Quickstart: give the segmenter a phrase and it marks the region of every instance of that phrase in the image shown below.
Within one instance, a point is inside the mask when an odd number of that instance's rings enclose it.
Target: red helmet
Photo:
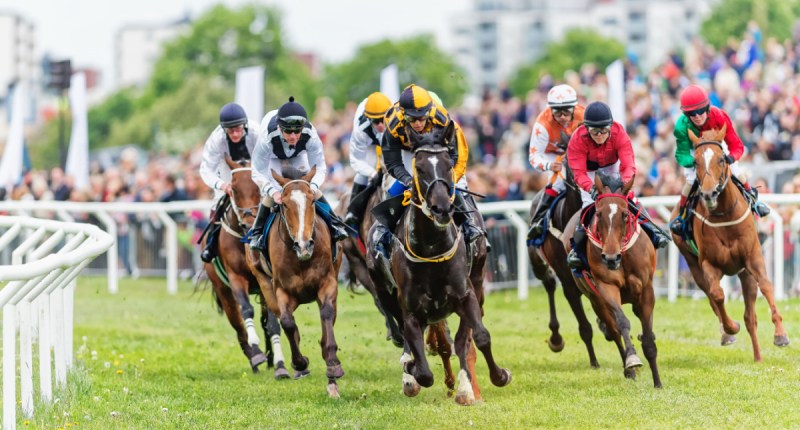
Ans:
[[[682,91],[680,98],[681,110],[685,112],[694,111],[709,106],[710,102],[708,96],[703,88],[697,85],[690,85]]]

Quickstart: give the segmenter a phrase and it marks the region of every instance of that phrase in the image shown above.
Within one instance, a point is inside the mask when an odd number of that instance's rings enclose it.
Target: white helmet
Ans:
[[[567,107],[574,107],[577,103],[577,93],[570,85],[563,84],[552,87],[547,94],[547,100],[548,106],[552,108]]]

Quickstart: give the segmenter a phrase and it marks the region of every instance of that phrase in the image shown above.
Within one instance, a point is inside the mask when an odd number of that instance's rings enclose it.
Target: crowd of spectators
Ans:
[[[674,158],[675,141],[672,135],[673,125],[680,114],[678,95],[685,86],[694,82],[706,88],[713,104],[724,109],[729,114],[746,148],[742,161],[756,165],[779,160],[800,161],[800,32],[784,41],[763,37],[757,25],[751,22],[742,38],[731,38],[724,48],[718,50],[697,38],[680,53],[670,53],[660,66],[649,72],[641,70],[636,57],[630,54],[625,60],[626,127],[634,144],[637,166],[635,191],[641,196],[679,194],[684,179]],[[544,76],[524,98],[515,96],[504,86],[485,90],[481,97],[468,98],[459,106],[446,106],[463,128],[470,146],[468,177],[471,190],[488,195],[484,201],[528,199],[543,186],[543,175],[533,170],[526,159],[533,121],[545,106],[546,91],[555,84],[566,83],[577,89],[581,105],[596,100],[607,100],[608,87],[604,70],[593,64],[585,64],[579,70],[567,72],[564,76]],[[116,165],[101,166],[96,162],[92,165],[89,188],[76,189],[60,169],[28,171],[22,183],[6,197],[12,199],[44,199],[105,202],[114,201],[148,202],[212,198],[212,193],[202,182],[198,174],[203,142],[197,142],[193,149],[179,156],[163,154],[144,154],[131,148],[122,152]],[[312,120],[324,143],[329,172],[325,192],[334,197],[349,190],[353,172],[348,163],[348,141],[357,99],[338,112],[328,98],[320,98],[315,103]],[[771,190],[765,178],[751,177],[751,181],[762,186],[759,192],[800,192],[800,174]],[[796,208],[782,207],[781,212],[787,222]],[[216,124],[208,124],[210,132]]]

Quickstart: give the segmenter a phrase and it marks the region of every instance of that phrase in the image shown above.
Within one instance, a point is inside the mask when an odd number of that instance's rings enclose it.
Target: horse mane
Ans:
[[[300,179],[308,173],[308,171],[301,170],[292,166],[287,166],[283,168],[281,177],[282,176],[285,178],[295,180]]]
[[[610,189],[612,193],[617,193],[623,188],[624,184],[622,180],[620,175],[616,174],[608,175],[601,172],[596,172],[600,177],[601,182]]]

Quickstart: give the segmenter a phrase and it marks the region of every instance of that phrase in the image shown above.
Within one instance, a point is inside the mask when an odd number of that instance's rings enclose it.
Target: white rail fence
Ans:
[[[62,387],[66,384],[67,372],[72,367],[74,279],[90,261],[110,248],[115,238],[92,225],[14,216],[0,216],[0,229],[5,232],[0,236],[0,249],[13,248],[11,265],[0,265],[0,304],[3,310],[3,429],[16,428],[17,380],[16,334],[19,327],[19,373],[22,414],[31,418],[34,412],[33,391],[33,339],[38,336],[40,398],[45,402],[51,401],[53,392],[52,369],[54,364],[56,385]]]
[[[27,201],[0,202],[0,211],[25,214],[49,211],[64,220],[72,221],[74,214],[93,214],[112,237],[116,237],[117,225],[111,214],[118,213],[155,215],[163,226],[165,241],[165,256],[167,291],[176,294],[179,276],[178,259],[178,225],[170,215],[200,210],[204,215],[213,204],[209,201],[186,201],[163,203],[90,203]],[[504,201],[506,202],[478,203],[482,215],[502,215],[514,226],[515,232],[513,265],[517,274],[508,277],[515,281],[519,299],[527,299],[529,286],[538,282],[531,279],[527,251],[526,238],[530,201]],[[786,283],[791,281],[784,279],[783,238],[786,229],[796,233],[800,224],[800,211],[794,214],[789,223],[785,224],[781,216],[776,210],[769,217],[775,222],[771,240],[767,241],[771,248],[773,280],[777,300],[786,297]],[[671,244],[666,251],[666,267],[659,267],[665,274],[666,294],[670,302],[676,300],[679,293],[679,251]],[[659,213],[663,219],[668,219],[671,209],[678,203],[677,195],[640,198],[644,207],[653,209]],[[112,293],[117,291],[118,271],[117,244],[115,240],[106,256],[109,289]],[[775,207],[800,204],[800,194],[762,194],[759,199]]]

